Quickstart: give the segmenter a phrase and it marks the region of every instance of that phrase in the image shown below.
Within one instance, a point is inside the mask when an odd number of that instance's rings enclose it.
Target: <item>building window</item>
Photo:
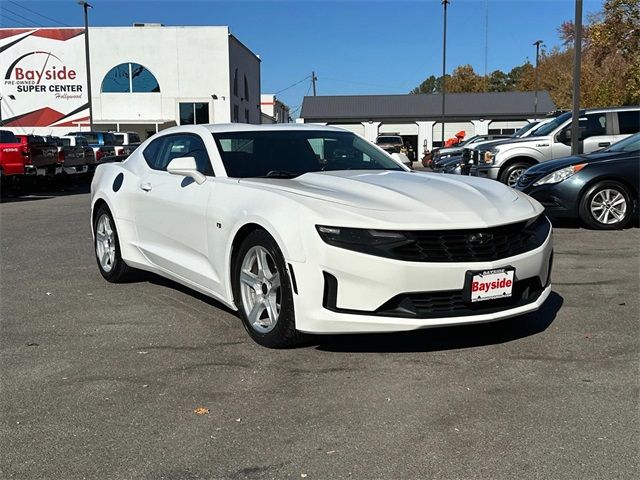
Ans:
[[[244,100],[247,101],[249,100],[249,90],[248,81],[246,75],[244,75]]]
[[[136,63],[124,63],[114,67],[107,73],[103,79],[101,89],[102,93],[159,93],[160,89],[159,84],[155,76],[144,66]]]
[[[237,123],[238,121],[239,123],[239,107],[236,105],[234,105],[233,110],[233,122]]]
[[[233,81],[233,94],[236,96],[238,96],[238,69],[236,68],[234,72]]]
[[[247,109],[245,109],[245,123],[250,123],[249,120],[249,110]]]
[[[209,103],[179,103],[180,125],[205,124],[209,123]]]

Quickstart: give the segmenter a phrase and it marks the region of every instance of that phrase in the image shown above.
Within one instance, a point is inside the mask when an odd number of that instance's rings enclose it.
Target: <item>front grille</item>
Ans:
[[[323,271],[324,281],[324,288],[322,304],[324,308],[335,312],[356,315],[391,317],[418,318],[422,319],[466,316],[488,314],[502,311],[533,303],[538,299],[544,290],[539,277],[534,277],[522,280],[518,280],[513,284],[512,297],[478,302],[467,302],[464,297],[464,290],[458,290],[404,293],[397,295],[386,302],[374,311],[367,311],[341,308],[336,306],[338,287],[337,277]],[[551,268],[552,256],[548,267]]]
[[[538,179],[541,175],[539,174],[523,173],[519,178],[517,185],[520,187],[526,187],[528,186]]]
[[[512,297],[471,303],[464,300],[463,290],[455,290],[435,292],[424,292],[400,294],[390,300],[376,310],[375,314],[382,316],[425,318],[437,318],[476,315],[493,313],[507,309],[514,308],[534,302],[542,293],[543,287],[538,277],[535,277],[514,282]]]
[[[406,261],[423,262],[475,262],[492,261],[510,257],[535,249],[544,243],[550,230],[550,222],[542,215],[527,227],[525,222],[484,229],[477,229],[430,231],[402,231],[409,241],[391,248],[389,252],[391,257]]]

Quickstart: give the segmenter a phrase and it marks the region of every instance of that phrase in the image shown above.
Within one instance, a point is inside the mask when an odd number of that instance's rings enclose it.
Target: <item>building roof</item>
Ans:
[[[308,121],[319,120],[360,120],[401,118],[435,120],[441,117],[442,105],[442,97],[438,94],[423,94],[413,95],[360,95],[304,97],[300,117]],[[446,118],[462,118],[533,117],[535,92],[493,92],[489,93],[448,93],[445,98]],[[538,96],[538,114],[553,111],[556,107],[547,91],[539,91]]]

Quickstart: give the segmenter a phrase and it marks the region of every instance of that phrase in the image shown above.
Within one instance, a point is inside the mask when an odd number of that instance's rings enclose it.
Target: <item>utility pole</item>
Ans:
[[[571,155],[577,155],[582,153],[582,142],[580,138],[579,122],[580,110],[580,89],[581,67],[582,21],[582,0],[575,0],[575,11],[574,28],[575,32],[574,43],[574,61],[573,84],[573,104],[571,130]]]
[[[88,18],[88,9],[93,7],[86,0],[81,0],[77,3],[82,6],[84,11],[85,49],[87,80],[88,105],[89,111],[89,130],[93,132],[93,123],[92,100],[91,82],[90,61],[89,39]]]
[[[541,39],[533,43],[536,47],[536,54],[535,75],[535,79],[534,114],[534,120],[537,120],[538,104],[539,77],[538,64],[539,66],[539,55],[540,45],[544,43]]]
[[[315,98],[316,94],[316,84],[317,78],[314,71],[312,71],[312,76],[311,76],[313,92],[313,95]]]
[[[446,43],[447,21],[447,7],[451,0],[441,0],[444,10],[444,17],[443,40],[443,63],[441,83],[442,106],[441,123],[442,132],[441,133],[441,137],[442,143],[441,148],[443,148],[445,143],[445,102],[446,88],[445,84],[446,64]]]

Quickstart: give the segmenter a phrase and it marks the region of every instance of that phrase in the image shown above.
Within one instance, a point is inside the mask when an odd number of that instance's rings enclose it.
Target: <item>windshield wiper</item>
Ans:
[[[280,178],[287,179],[294,178],[302,174],[300,173],[302,172],[295,172],[283,170],[271,170],[262,178]]]

